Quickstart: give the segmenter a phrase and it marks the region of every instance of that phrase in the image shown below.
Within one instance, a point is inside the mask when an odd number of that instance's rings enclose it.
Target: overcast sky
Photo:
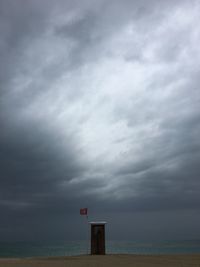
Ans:
[[[79,208],[89,207],[89,215],[92,220],[99,219],[108,221],[107,230],[109,239],[183,239],[200,238],[200,87],[200,2],[196,0],[181,1],[141,0],[79,0],[0,0],[0,215],[0,235],[2,240],[84,239],[85,219],[79,215]]]

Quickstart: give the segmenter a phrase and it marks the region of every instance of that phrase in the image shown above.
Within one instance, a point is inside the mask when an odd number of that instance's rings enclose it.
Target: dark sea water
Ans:
[[[89,254],[89,242],[81,241],[72,241],[68,242],[59,242],[51,244],[45,243],[38,243],[34,242],[30,243],[23,242],[7,243],[0,243],[0,257],[20,257],[51,256],[65,256],[76,255]],[[106,253],[111,254],[144,254],[148,255],[161,254],[183,254],[200,253],[200,240],[187,240],[185,241],[174,241],[152,242],[141,242],[119,241],[108,241],[106,244]]]

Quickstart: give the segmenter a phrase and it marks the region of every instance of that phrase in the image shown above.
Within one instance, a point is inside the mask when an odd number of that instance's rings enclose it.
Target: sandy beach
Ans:
[[[83,256],[56,257],[46,258],[38,258],[16,259],[0,259],[0,266],[5,267],[9,267],[13,266],[18,267],[51,267],[62,267],[66,266],[71,267],[101,267],[99,266],[106,267],[123,267],[121,266],[128,267],[135,267],[133,266],[142,267],[157,267],[161,266],[166,267],[183,267],[183,266],[187,267],[191,266],[196,267],[200,267],[200,254],[195,254],[193,255],[160,255],[154,256],[156,255],[151,256],[133,255],[116,255],[94,256],[87,255]]]

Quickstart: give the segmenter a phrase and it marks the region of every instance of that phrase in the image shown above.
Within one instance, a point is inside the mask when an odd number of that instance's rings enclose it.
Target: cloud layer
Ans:
[[[4,239],[35,238],[29,232],[33,227],[40,237],[43,232],[45,237],[59,238],[66,223],[73,228],[74,220],[81,230],[76,212],[83,206],[88,206],[94,218],[107,217],[114,225],[111,236],[115,236],[117,214],[122,214],[131,220],[126,228],[129,236],[143,232],[142,221],[146,218],[157,218],[161,225],[161,230],[157,231],[153,224],[144,232],[152,231],[159,237],[164,237],[164,230],[173,237],[175,231],[183,217],[187,237],[200,236],[197,226],[200,218],[194,214],[199,211],[200,167],[200,145],[199,141],[200,123],[200,99],[199,86],[200,52],[199,43],[200,37],[199,18],[200,6],[198,1],[132,1],[83,1],[42,1],[8,1],[0,0],[0,124],[0,208],[3,219],[0,226],[0,231]],[[164,222],[163,217],[167,216],[172,223],[167,227]],[[131,224],[135,215],[138,219],[133,231]],[[52,234],[51,229],[55,226],[61,229]],[[193,216],[192,223],[186,219],[189,214]],[[184,229],[179,229],[177,237],[183,233]],[[123,220],[119,218],[120,226],[124,226]],[[47,221],[53,222],[45,228]],[[36,224],[35,218],[41,218]]]

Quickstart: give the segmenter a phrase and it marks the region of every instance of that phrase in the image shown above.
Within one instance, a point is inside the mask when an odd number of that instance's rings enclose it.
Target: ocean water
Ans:
[[[21,257],[60,256],[67,256],[89,254],[89,242],[81,241],[71,241],[69,242],[57,242],[52,244],[48,243],[38,243],[34,242],[30,243],[23,242],[7,243],[0,243],[0,257]],[[148,255],[161,254],[185,254],[200,253],[200,240],[187,240],[183,241],[174,241],[152,242],[142,242],[120,241],[106,241],[106,254],[144,254]]]

